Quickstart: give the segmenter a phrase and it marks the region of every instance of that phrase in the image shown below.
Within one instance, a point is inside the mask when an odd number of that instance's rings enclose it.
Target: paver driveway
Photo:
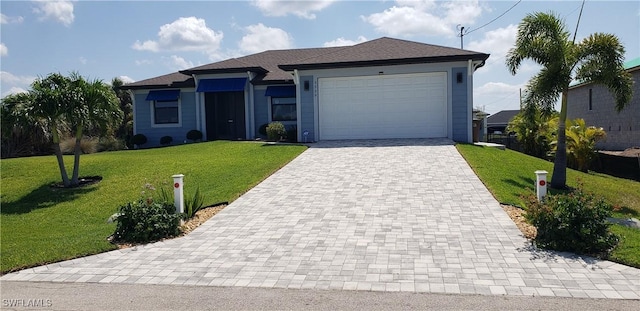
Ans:
[[[640,298],[640,270],[609,262],[557,253],[538,252],[532,249],[509,218],[448,140],[384,140],[380,141],[352,141],[318,143],[186,237],[129,249],[115,251],[26,270],[4,276],[1,280],[166,284],[392,291],[439,292],[453,293],[564,296],[602,298]]]

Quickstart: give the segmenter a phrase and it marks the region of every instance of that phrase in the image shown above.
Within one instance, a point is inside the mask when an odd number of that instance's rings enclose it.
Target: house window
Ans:
[[[588,102],[588,109],[589,111],[593,110],[592,103],[592,89],[589,89]]]
[[[177,99],[171,101],[154,101],[153,109],[154,117],[154,124],[179,124],[179,108]]]
[[[271,117],[272,121],[297,121],[296,101],[296,97],[285,97],[287,98],[271,97]]]

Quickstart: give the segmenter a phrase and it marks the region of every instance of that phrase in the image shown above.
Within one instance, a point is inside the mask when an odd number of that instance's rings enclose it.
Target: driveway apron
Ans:
[[[344,141],[317,143],[286,166],[249,191],[189,235],[184,237],[28,269],[3,276],[1,280],[32,281],[238,286],[277,288],[395,291],[500,295],[529,295],[601,298],[640,299],[640,270],[607,261],[564,253],[538,251],[531,246],[457,151],[452,141],[441,139],[415,140]]]

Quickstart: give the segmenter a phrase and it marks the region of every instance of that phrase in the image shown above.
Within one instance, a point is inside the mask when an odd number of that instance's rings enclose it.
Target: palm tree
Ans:
[[[561,108],[558,124],[558,130],[557,149],[551,183],[551,187],[559,189],[566,188],[566,172],[567,164],[566,141],[567,96],[570,83],[573,79],[586,83],[596,83],[603,84],[614,95],[616,108],[619,113],[630,101],[632,94],[632,83],[631,76],[624,70],[623,63],[625,50],[616,36],[611,34],[599,33],[592,34],[578,43],[569,39],[569,34],[563,21],[551,13],[534,13],[526,16],[519,25],[515,46],[507,54],[506,64],[511,73],[514,75],[524,59],[530,59],[542,66],[542,70],[529,81],[527,87],[529,91],[524,103],[534,103],[548,108],[553,106],[561,94]]]
[[[65,187],[71,186],[65,166],[60,145],[60,129],[65,126],[64,116],[71,108],[66,105],[70,98],[70,79],[58,73],[53,73],[44,78],[38,78],[32,83],[31,88],[23,99],[25,101],[25,113],[27,117],[37,121],[46,124],[52,139],[54,152],[56,156],[63,183]]]
[[[2,106],[11,105],[22,113],[25,120],[33,124],[42,124],[50,134],[64,187],[73,187],[79,185],[79,167],[81,150],[80,145],[85,130],[97,131],[103,133],[119,125],[122,119],[122,112],[119,105],[119,101],[111,87],[100,80],[87,81],[76,73],[71,73],[69,78],[58,73],[53,73],[44,78],[38,78],[31,84],[31,90],[24,94],[3,98]],[[72,178],[68,177],[60,146],[60,136],[70,131],[75,135],[74,166]]]
[[[120,102],[109,85],[100,80],[87,81],[82,77],[76,73],[71,73],[70,78],[72,87],[69,91],[69,100],[67,108],[64,113],[66,119],[74,133],[75,138],[74,159],[74,165],[72,177],[70,181],[70,186],[77,186],[79,183],[79,168],[81,151],[81,141],[85,131],[89,130],[94,131],[98,131],[103,134],[119,125],[122,120],[122,112],[120,109]]]

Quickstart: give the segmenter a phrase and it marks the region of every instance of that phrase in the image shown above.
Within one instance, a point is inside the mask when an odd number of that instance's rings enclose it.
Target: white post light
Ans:
[[[536,192],[538,201],[542,201],[544,197],[547,193],[547,176],[548,172],[543,170],[536,170],[535,173],[537,178],[536,183]]]
[[[174,180],[173,187],[174,185],[174,204],[176,208],[176,212],[179,213],[184,213],[184,198],[183,183],[183,179],[184,175],[182,174],[179,174],[171,176]]]

